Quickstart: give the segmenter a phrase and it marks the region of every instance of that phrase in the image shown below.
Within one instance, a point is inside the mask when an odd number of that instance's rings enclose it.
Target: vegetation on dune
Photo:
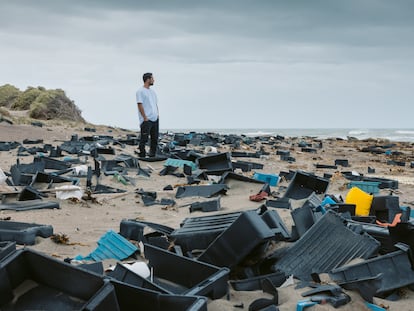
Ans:
[[[7,117],[11,117],[11,115],[9,111],[7,109],[0,107],[0,120],[2,116]]]
[[[85,121],[81,115],[81,111],[72,100],[68,98],[62,89],[54,89],[48,90],[43,87],[29,87],[23,92],[14,86],[7,84],[0,87],[0,107],[2,106],[17,111],[27,110],[30,118],[45,120],[67,120],[85,123]]]
[[[17,88],[16,87],[9,84],[4,84],[6,85],[0,86],[0,107],[4,107],[9,108],[14,104],[22,92]]]
[[[32,87],[28,87],[25,91],[21,93],[13,104],[12,103],[11,109],[16,110],[26,110],[30,109],[31,104],[35,101],[40,94],[46,91],[41,89]]]

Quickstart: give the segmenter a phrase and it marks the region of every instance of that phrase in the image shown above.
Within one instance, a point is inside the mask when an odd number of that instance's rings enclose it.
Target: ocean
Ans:
[[[253,128],[248,129],[165,129],[160,132],[186,133],[191,132],[203,133],[212,132],[223,134],[231,134],[251,136],[265,136],[270,135],[274,136],[279,135],[287,137],[302,137],[307,136],[316,137],[321,139],[332,138],[341,138],[346,139],[349,137],[353,137],[359,139],[376,138],[387,139],[391,141],[395,141],[414,142],[414,129],[361,129],[353,128],[355,129],[347,128],[349,129],[341,128],[337,129],[333,128],[329,129],[325,128],[299,129],[287,129]]]

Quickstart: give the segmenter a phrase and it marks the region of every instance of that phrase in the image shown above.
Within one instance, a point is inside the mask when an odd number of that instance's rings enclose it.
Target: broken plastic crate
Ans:
[[[279,178],[279,176],[274,174],[267,174],[255,172],[253,176],[254,179],[262,181],[269,184],[271,186],[276,186],[278,182]]]
[[[194,249],[206,249],[208,245],[237,219],[241,213],[239,212],[230,213],[217,215],[197,217],[187,218],[181,223],[179,228],[171,232],[170,239],[177,245],[181,246],[184,252],[190,251]]]
[[[181,169],[184,165],[185,164],[189,166],[194,170],[198,169],[197,168],[197,166],[195,163],[191,161],[178,159],[169,158],[165,161],[164,166],[170,166],[181,167]]]
[[[234,169],[238,168],[242,169],[243,172],[247,172],[252,170],[253,169],[263,169],[264,165],[260,163],[251,162],[247,161],[243,161],[237,160],[239,161],[232,162],[233,168]]]
[[[310,206],[302,206],[302,207],[294,209],[291,213],[292,218],[295,224],[296,230],[300,237],[304,235],[308,229],[312,227],[316,220],[313,212]]]
[[[207,296],[213,299],[217,299],[226,295],[228,291],[228,283],[227,285],[229,270],[226,268],[220,268],[207,263],[184,257],[149,244],[145,244],[144,249],[145,256],[149,261],[149,265],[153,270],[153,282],[164,289],[171,294]]]
[[[142,221],[139,221],[131,219],[129,220],[123,219],[120,224],[120,234],[127,239],[131,239],[137,241],[139,241],[150,244],[153,244],[153,240],[154,241],[161,237],[170,235],[174,229],[167,226],[162,225],[154,223]]]
[[[128,285],[128,284],[114,280],[111,280],[105,289],[109,294],[102,291],[104,297],[107,301],[103,308],[98,310],[112,310],[133,311],[137,310],[148,311],[162,311],[166,310],[171,311],[207,311],[207,301],[204,297],[196,296],[186,296],[180,295],[164,294],[151,290]],[[109,299],[105,298],[109,295]],[[101,299],[97,298],[99,302]]]
[[[335,159],[335,165],[338,165],[344,167],[348,167],[349,165],[348,159]]]
[[[251,152],[234,151],[232,151],[231,154],[232,157],[245,157],[256,158],[260,158],[261,154],[258,152],[253,153]]]
[[[136,273],[128,268],[123,264],[117,263],[113,271],[111,271],[106,275],[112,278],[132,286],[143,288],[156,291],[162,293],[168,294],[170,292],[157,284],[137,273]]]
[[[329,180],[301,171],[297,171],[294,176],[287,189],[283,197],[288,198],[299,200],[297,199],[303,199],[309,197],[314,191],[316,195],[321,195],[325,194],[329,184]]]
[[[19,201],[1,204],[0,205],[0,210],[10,210],[23,211],[35,209],[57,209],[61,208],[59,202],[46,201],[42,200],[31,200],[27,201]]]
[[[404,244],[396,244],[401,250],[373,258],[357,264],[341,267],[334,269],[329,273],[332,279],[336,282],[345,282],[377,276],[378,274],[382,274],[382,281],[377,293],[387,292],[414,283],[414,272],[409,257],[409,247]]]
[[[274,273],[266,274],[244,279],[236,280],[230,280],[229,282],[233,289],[237,291],[247,291],[262,290],[262,286],[263,280],[268,279],[275,287],[279,287],[284,283],[287,278],[283,272],[276,272]]]
[[[265,203],[267,207],[279,208],[286,209],[291,209],[291,204],[289,198],[278,198],[278,199],[271,200],[273,199],[266,200],[266,203]]]
[[[241,172],[250,172],[252,169],[253,168],[251,163],[246,162],[242,162],[236,161],[237,162],[232,162],[232,165],[234,170],[239,169],[243,171]]]
[[[197,211],[208,212],[216,211],[220,210],[221,207],[220,202],[220,197],[217,197],[217,198],[210,200],[201,202],[197,202],[191,203],[189,210],[191,212],[189,213]]]
[[[356,227],[357,226],[361,226],[362,224],[362,229],[367,233],[381,243],[380,247],[378,251],[379,254],[384,254],[396,251],[396,249],[394,245],[395,244],[390,235],[387,227],[385,227],[374,224],[355,222]],[[354,225],[353,223],[350,224]]]
[[[378,182],[359,181],[350,181],[352,182],[348,183],[348,189],[350,189],[353,187],[357,187],[365,192],[375,194],[379,192],[379,187],[378,187],[380,183]]]
[[[74,259],[81,260],[89,260],[100,261],[106,259],[113,259],[122,260],[127,258],[135,253],[139,249],[123,237],[112,230],[108,230],[98,241],[98,247],[92,252],[88,255],[84,257],[79,255]]]
[[[177,188],[176,194],[175,198],[180,198],[192,196],[209,197],[207,198],[220,194],[224,194],[226,193],[228,188],[227,185],[223,184],[211,184],[211,185],[189,186],[181,186]]]
[[[247,211],[240,214],[240,216],[224,231],[218,236],[198,258],[198,260],[222,267],[227,267],[231,268],[237,265],[257,247],[262,245],[273,237],[274,237],[274,233],[258,214],[256,211]]]
[[[34,159],[34,163],[38,161],[44,163],[45,167],[45,169],[49,169],[60,170],[68,168],[71,166],[71,163],[65,162],[67,161],[62,161],[48,157],[40,157]]]
[[[346,225],[346,220],[334,212],[328,211],[292,246],[290,247],[284,255],[274,266],[275,271],[283,271],[288,275],[292,274],[299,279],[310,281],[312,273],[320,273],[327,272],[344,264],[355,258],[367,258],[374,254],[378,248],[380,243],[366,233],[357,233],[349,229]]]
[[[0,263],[0,309],[5,311],[8,310],[87,310],[86,305],[105,284],[104,279],[85,270],[77,268],[66,263],[28,249],[19,250],[5,258]]]
[[[386,195],[384,196],[374,196],[371,205],[369,215],[376,216],[377,219],[384,222],[392,223],[396,214],[402,213],[406,217],[404,219],[402,216],[402,221],[409,221],[409,211],[406,210],[404,211],[400,208],[399,203],[399,197],[391,195]]]
[[[414,224],[410,223],[399,223],[394,227],[388,227],[389,233],[392,240],[395,243],[401,242],[407,244],[411,249],[411,253],[413,253],[414,251]]]
[[[230,153],[220,153],[197,158],[196,163],[199,168],[205,170],[207,174],[214,175],[222,175],[224,172],[233,170]]]
[[[0,242],[0,261],[5,257],[10,254],[14,252],[16,249],[16,243],[14,242],[8,241],[4,241],[6,242]]]
[[[0,221],[0,241],[14,241],[18,244],[25,245],[34,245],[35,243],[36,235],[45,238],[50,237],[53,233],[53,227],[49,225],[43,225],[31,223],[16,222],[10,221]]]
[[[274,233],[276,240],[287,240],[291,238],[291,235],[288,230],[285,224],[279,214],[276,210],[266,210],[261,216],[263,220]]]

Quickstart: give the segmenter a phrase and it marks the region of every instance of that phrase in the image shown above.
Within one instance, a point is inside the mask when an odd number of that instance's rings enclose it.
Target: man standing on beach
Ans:
[[[146,152],[145,147],[150,135],[150,151],[149,156],[154,157],[157,151],[159,131],[159,115],[157,103],[157,97],[155,92],[150,88],[154,83],[154,79],[152,73],[145,73],[143,76],[143,80],[144,84],[136,93],[136,100],[138,107],[138,111],[140,126],[140,131],[139,156],[144,157],[146,156]]]

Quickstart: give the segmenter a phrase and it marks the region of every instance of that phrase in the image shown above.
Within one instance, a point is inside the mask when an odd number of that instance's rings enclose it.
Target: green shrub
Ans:
[[[14,104],[21,93],[19,89],[14,86],[9,84],[4,84],[6,85],[0,86],[0,108],[1,106],[9,108]]]
[[[85,122],[81,115],[81,112],[74,102],[67,97],[64,91],[60,89],[54,90],[48,90],[39,94],[33,104],[31,105],[29,115],[33,118],[48,120],[55,119],[78,121]]]
[[[37,119],[41,119],[46,120],[47,118],[47,107],[44,103],[38,102],[34,102],[30,107],[29,116],[32,118]]]
[[[16,101],[12,104],[11,108],[15,110],[26,110],[30,109],[30,106],[43,91],[38,88],[28,87],[24,92],[19,95]]]
[[[1,116],[6,117],[11,117],[11,115],[9,111],[7,109],[0,107],[0,118],[1,120]]]
[[[6,107],[15,110],[29,110],[29,116],[36,119],[49,120],[55,119],[60,120],[67,120],[86,123],[81,114],[81,110],[75,105],[73,101],[66,96],[65,92],[61,89],[48,90],[42,86],[34,87],[28,87],[23,93],[17,88],[9,84],[6,84],[0,87],[0,107]]]

